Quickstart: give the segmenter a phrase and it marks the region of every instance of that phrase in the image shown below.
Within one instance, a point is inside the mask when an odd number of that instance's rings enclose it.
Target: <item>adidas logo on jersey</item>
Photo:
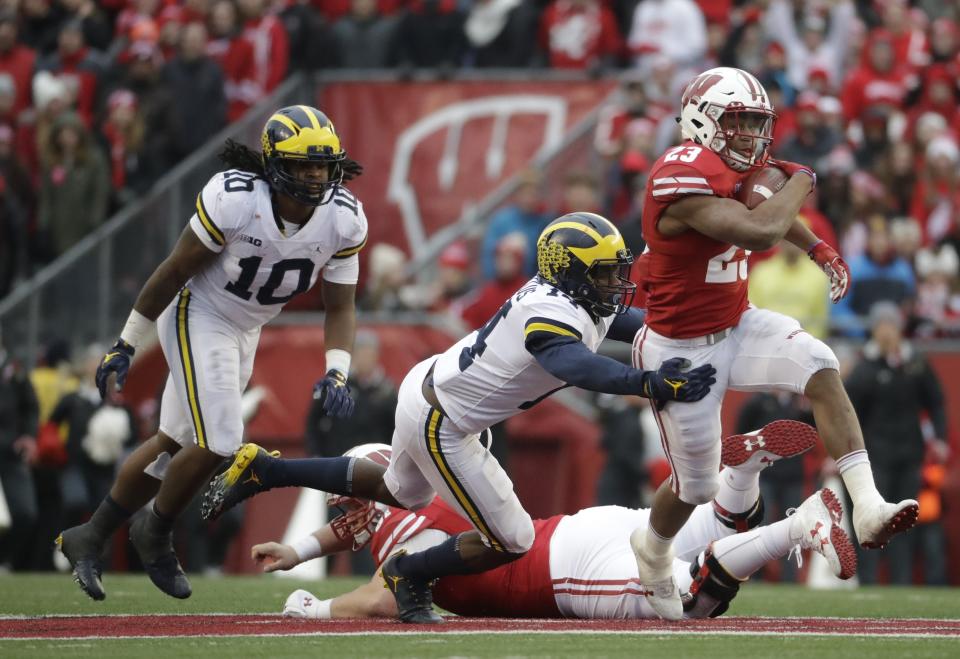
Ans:
[[[241,234],[239,237],[240,241],[249,243],[254,245],[258,247],[262,246],[262,240],[258,238],[253,237],[246,234]]]

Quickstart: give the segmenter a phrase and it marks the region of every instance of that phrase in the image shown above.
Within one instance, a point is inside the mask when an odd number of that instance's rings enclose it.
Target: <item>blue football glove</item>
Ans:
[[[103,357],[96,371],[95,381],[102,399],[107,397],[108,378],[112,374],[116,374],[116,390],[122,389],[125,383],[132,358],[135,353],[135,348],[122,339],[118,339],[112,348]]]
[[[348,418],[354,413],[355,403],[350,394],[350,389],[347,383],[347,376],[339,370],[332,369],[327,372],[325,377],[314,385],[313,400],[318,400],[325,416],[330,416],[340,418]]]
[[[698,401],[705,397],[715,382],[716,369],[709,363],[690,370],[691,363],[687,359],[676,357],[663,362],[657,371],[645,371],[643,379],[643,396],[664,403],[669,401],[690,402]]]

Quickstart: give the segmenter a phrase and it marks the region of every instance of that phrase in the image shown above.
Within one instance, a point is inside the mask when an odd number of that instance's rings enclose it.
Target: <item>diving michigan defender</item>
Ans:
[[[389,467],[353,458],[279,460],[253,444],[243,447],[231,468],[214,480],[204,499],[203,513],[211,517],[246,497],[271,487],[306,486],[332,493],[355,496],[413,510],[424,508],[437,494],[477,530],[461,533],[426,551],[394,556],[383,567],[384,578],[397,600],[403,622],[440,622],[431,607],[430,581],[443,576],[478,573],[517,560],[529,550],[534,540],[534,524],[514,493],[512,482],[481,440],[485,429],[530,407],[567,385],[606,393],[639,395],[663,401],[687,402],[702,399],[713,382],[713,369],[708,364],[685,372],[686,360],[666,360],[657,371],[641,371],[595,353],[605,337],[629,342],[642,324],[643,313],[629,306],[635,288],[628,278],[632,257],[615,225],[598,215],[578,211],[561,217],[547,225],[537,243],[539,275],[520,288],[482,328],[468,335],[441,354],[429,358],[414,366],[400,386]]]
[[[354,404],[346,384],[355,329],[354,298],[359,269],[358,254],[367,238],[367,222],[360,201],[340,183],[361,173],[360,165],[347,157],[331,121],[316,108],[300,105],[280,109],[268,119],[262,133],[261,154],[229,140],[221,157],[230,168],[213,176],[197,196],[195,211],[169,257],[158,266],[141,291],[119,340],[103,358],[95,379],[101,393],[124,384],[132,357],[155,326],[170,372],[162,397],[159,433],[144,443],[125,461],[110,492],[87,523],[63,531],[58,542],[84,592],[97,601],[106,597],[100,578],[100,556],[109,536],[155,495],[153,509],[133,522],[129,536],[154,584],[170,596],[188,598],[192,591],[172,547],[172,523],[224,458],[240,448],[243,433],[240,400],[251,374],[260,330],[292,297],[309,289],[323,271],[327,375],[314,388],[328,415],[351,415]]]

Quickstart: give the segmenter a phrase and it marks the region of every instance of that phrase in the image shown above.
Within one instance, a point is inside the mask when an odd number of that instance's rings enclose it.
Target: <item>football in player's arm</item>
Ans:
[[[123,464],[112,489],[87,523],[64,530],[57,541],[83,591],[94,599],[104,599],[100,557],[111,534],[152,498],[152,510],[134,520],[129,536],[155,586],[175,598],[189,597],[191,588],[172,547],[172,523],[223,460],[241,446],[243,433],[240,400],[251,374],[260,330],[294,296],[311,288],[322,270],[325,309],[326,372],[313,391],[328,415],[349,416],[354,406],[347,384],[355,327],[354,297],[359,269],[358,253],[366,242],[367,224],[362,205],[343,183],[360,174],[362,167],[347,156],[331,121],[316,108],[300,105],[280,109],[267,120],[261,138],[260,153],[229,140],[220,157],[230,168],[213,176],[197,196],[194,213],[172,251],[147,280],[116,343],[103,358],[95,377],[101,396],[123,387],[134,355],[156,329],[170,372],[162,398],[159,432],[139,446]]]

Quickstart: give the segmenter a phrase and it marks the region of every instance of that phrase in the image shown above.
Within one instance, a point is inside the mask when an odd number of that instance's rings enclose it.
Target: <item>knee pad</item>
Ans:
[[[164,480],[169,464],[172,459],[172,455],[168,452],[165,451],[158,454],[154,461],[153,461],[143,469],[143,474],[144,473],[160,481]]]
[[[533,544],[535,537],[535,529],[531,518],[528,515],[525,520],[514,528],[509,536],[505,537],[498,537],[497,540],[501,543],[503,550],[508,553],[523,554],[530,550]]]
[[[717,617],[724,613],[738,592],[741,582],[727,572],[712,554],[712,547],[708,547],[703,554],[690,564],[690,572],[693,579],[688,594],[684,596],[684,613],[691,618]]]
[[[692,478],[682,481],[680,489],[679,498],[686,503],[693,505],[698,505],[711,502],[719,492],[720,488],[720,483],[718,473],[708,477]]]

